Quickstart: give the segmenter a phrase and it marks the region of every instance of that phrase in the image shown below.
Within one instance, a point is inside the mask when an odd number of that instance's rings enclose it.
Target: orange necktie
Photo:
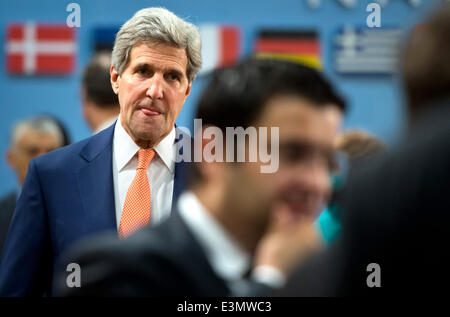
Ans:
[[[155,151],[152,149],[140,149],[138,152],[138,165],[135,176],[128,190],[125,200],[119,227],[119,237],[123,239],[141,227],[147,225],[150,219],[151,197],[150,187],[146,171],[151,161],[155,155]]]

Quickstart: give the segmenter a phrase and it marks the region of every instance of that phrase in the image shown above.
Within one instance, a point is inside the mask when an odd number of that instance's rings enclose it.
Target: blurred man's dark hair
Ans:
[[[288,61],[253,57],[245,60],[234,67],[219,69],[212,73],[209,83],[199,101],[195,118],[202,119],[202,126],[215,126],[225,132],[227,127],[241,127],[246,128],[251,126],[258,120],[258,116],[262,113],[267,101],[271,98],[278,96],[290,95],[303,98],[311,102],[318,107],[329,107],[338,108],[343,114],[347,108],[345,102],[328,81],[320,72],[310,67]],[[188,179],[195,182],[201,177],[195,165],[190,170],[191,175]]]
[[[204,125],[213,125],[225,131],[225,127],[236,126],[248,127],[254,123],[263,110],[267,100],[278,95],[290,95],[302,97],[320,107],[333,105],[344,112],[346,107],[344,101],[334,90],[328,81],[315,69],[292,62],[262,58],[249,58],[233,68],[224,68],[213,73],[211,80],[198,104],[196,118],[201,118]]]
[[[111,56],[111,52],[105,51],[97,52],[85,68],[83,72],[82,81],[83,116],[92,130],[96,132],[106,127],[113,122],[120,112],[120,108],[117,95],[114,92],[111,86],[110,78]]]
[[[449,61],[450,51],[450,4],[445,4],[437,10],[428,18],[426,22],[418,25],[411,34],[403,50],[401,69],[405,87],[407,101],[411,115],[415,117],[423,111],[430,103],[437,102],[449,95],[450,95],[450,65]]]
[[[99,108],[114,108],[118,107],[118,99],[111,87],[110,80],[110,53],[106,52],[100,52],[95,55],[83,71],[82,83],[85,88],[86,98],[95,103]]]

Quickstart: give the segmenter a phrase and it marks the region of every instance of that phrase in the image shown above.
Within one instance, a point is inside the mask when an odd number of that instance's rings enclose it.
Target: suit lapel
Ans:
[[[112,126],[92,137],[85,147],[81,150],[80,155],[87,163],[77,172],[78,185],[81,198],[88,219],[88,226],[87,231],[92,231],[112,229],[117,230],[115,210],[114,188],[112,170],[112,148],[115,123]]]
[[[89,220],[90,227],[96,229],[112,229],[117,230],[117,224],[115,212],[114,185],[112,171],[112,147],[115,124],[92,137],[88,144],[81,150],[80,155],[87,163],[78,171],[78,185],[81,198],[85,210]],[[187,171],[189,162],[183,162],[175,163],[174,180],[174,188],[172,198],[172,206],[175,206],[177,199],[186,187]],[[183,138],[191,137],[176,128],[176,143]],[[183,148],[180,148],[176,155],[183,155]]]
[[[179,162],[181,163],[175,163],[174,185],[174,186],[172,198],[172,206],[174,206],[184,188],[185,188],[184,184],[185,177],[181,174],[184,174],[185,168],[182,166],[186,164],[183,162]]]

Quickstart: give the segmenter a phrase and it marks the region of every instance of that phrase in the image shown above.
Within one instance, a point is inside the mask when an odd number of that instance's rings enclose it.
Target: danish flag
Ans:
[[[44,24],[25,23],[21,24],[10,24],[7,30],[6,59],[7,69],[10,74],[39,75],[70,74],[74,68],[76,51],[75,34],[75,30],[63,24]]]

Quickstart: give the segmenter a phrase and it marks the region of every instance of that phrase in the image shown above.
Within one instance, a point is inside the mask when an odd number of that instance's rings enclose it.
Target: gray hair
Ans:
[[[192,24],[183,20],[165,8],[153,7],[143,9],[139,11],[121,27],[116,36],[112,54],[112,64],[120,76],[128,63],[130,51],[136,44],[157,42],[175,46],[181,48],[185,49],[188,61],[187,68],[187,76],[190,82],[194,80],[202,64],[201,53],[201,44],[200,35],[198,29]]]
[[[59,146],[62,146],[64,142],[64,137],[62,132],[58,125],[52,118],[44,116],[33,117],[24,119],[17,122],[13,127],[11,134],[11,144],[14,145],[16,144],[21,136],[25,131],[30,129],[33,130],[54,135],[57,139]]]

